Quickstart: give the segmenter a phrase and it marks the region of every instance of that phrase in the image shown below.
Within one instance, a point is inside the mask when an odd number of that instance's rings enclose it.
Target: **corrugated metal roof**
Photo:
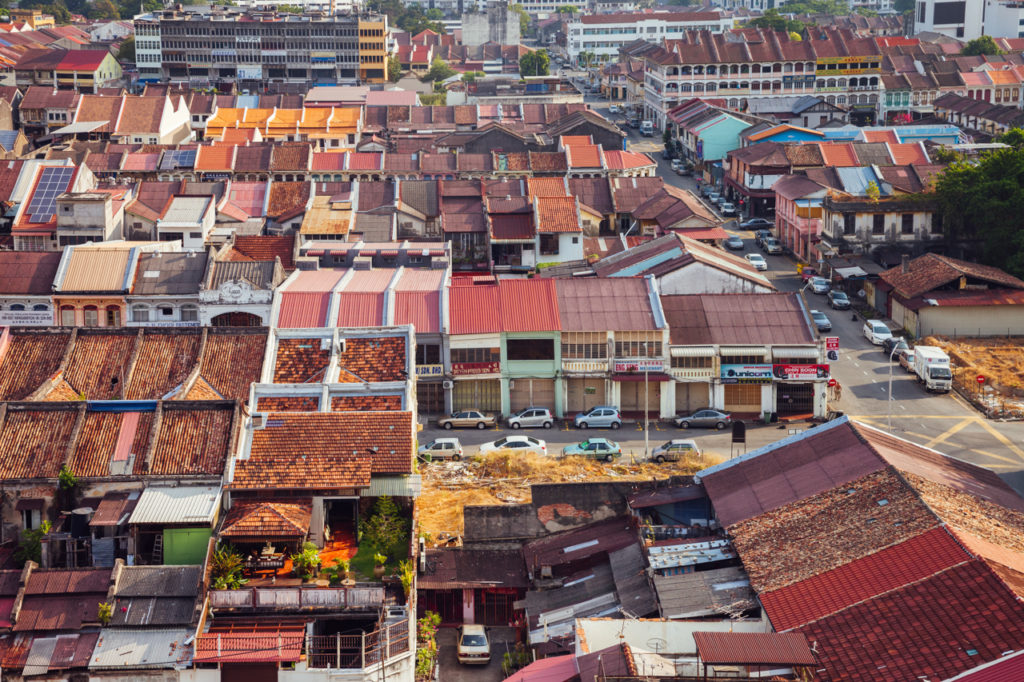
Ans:
[[[175,487],[155,486],[144,489],[129,522],[131,524],[187,524],[208,525],[212,524],[220,504],[221,488],[212,486],[187,486]]]
[[[174,197],[160,222],[175,223],[201,223],[212,198],[207,196]]]
[[[449,291],[450,313],[450,331],[451,335],[497,333],[501,331],[498,286],[452,286]]]
[[[422,489],[422,481],[419,473],[410,475],[390,476],[375,476],[371,477],[369,488],[365,494],[371,497],[389,496],[408,497],[417,497]]]
[[[607,279],[588,278],[584,279],[559,279],[555,280],[562,331],[632,331],[657,329],[651,307],[651,302],[646,281],[642,279],[611,278]]]
[[[195,631],[187,628],[173,629],[119,629],[103,628],[89,663],[89,669],[122,668],[166,668],[187,666],[191,664],[193,655],[193,647],[184,643]]]
[[[728,632],[695,632],[693,635],[701,661],[705,664],[778,665],[816,665],[817,661],[809,647],[805,635],[797,633],[750,633]]]
[[[284,291],[281,296],[280,312],[277,326],[281,328],[299,328],[322,327],[327,323],[326,318],[330,301],[330,294],[318,292],[298,292]]]
[[[337,325],[343,327],[360,327],[379,326],[383,324],[383,316],[384,294],[380,293],[360,292],[353,292],[343,291],[339,301]]]
[[[57,291],[61,292],[112,291],[122,291],[126,289],[125,280],[126,270],[131,260],[132,252],[130,248],[118,248],[73,248],[68,261],[68,269]]]
[[[554,279],[527,279],[523,280],[499,280],[499,317],[502,331],[515,332],[560,331],[561,325]]]

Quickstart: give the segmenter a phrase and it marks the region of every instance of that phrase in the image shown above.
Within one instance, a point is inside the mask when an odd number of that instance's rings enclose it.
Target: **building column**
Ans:
[[[475,616],[474,601],[474,594],[475,590],[472,588],[465,588],[462,590],[463,594],[463,623],[469,624],[473,624]]]
[[[827,382],[817,381],[813,383],[814,389],[813,412],[815,417],[824,418],[827,414],[828,409],[827,404]]]

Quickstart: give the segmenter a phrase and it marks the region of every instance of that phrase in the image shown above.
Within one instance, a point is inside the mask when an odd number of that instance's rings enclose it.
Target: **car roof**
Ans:
[[[691,445],[697,448],[697,445],[695,441],[691,439],[671,439],[668,443],[675,444],[686,444]]]
[[[485,634],[485,630],[484,626],[476,624],[462,624],[462,630],[464,634]]]
[[[458,438],[450,437],[439,437],[434,439],[434,442],[441,443],[459,443]]]

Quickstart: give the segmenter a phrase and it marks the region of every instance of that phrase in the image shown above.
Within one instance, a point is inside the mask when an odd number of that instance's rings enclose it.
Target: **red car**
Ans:
[[[801,275],[802,281],[806,282],[813,277],[819,276],[819,274],[814,267],[805,266],[802,270]]]

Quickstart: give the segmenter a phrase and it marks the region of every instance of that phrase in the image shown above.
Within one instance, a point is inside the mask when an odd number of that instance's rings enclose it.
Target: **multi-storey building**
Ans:
[[[873,122],[878,99],[881,59],[880,50],[874,38],[858,38],[851,31],[811,27],[802,40],[792,40],[788,33],[748,29],[721,34],[704,31],[687,31],[677,38],[665,37],[659,49],[643,51],[642,57],[645,61],[644,113],[659,129],[664,126],[667,112],[681,101],[694,97],[712,97],[724,100],[728,108],[745,112],[750,98],[777,97],[791,95],[818,95],[828,103],[849,108],[851,120],[857,123]]]
[[[235,83],[239,90],[263,90],[268,84],[296,84],[308,86],[319,83],[354,84],[358,81],[382,83],[386,75],[386,17],[372,16],[329,15],[321,13],[294,14],[227,8],[167,10],[136,17],[137,55],[140,79],[145,82],[168,81],[197,87]]]
[[[568,26],[567,52],[571,60],[576,61],[583,52],[595,55],[599,61],[607,61],[618,57],[621,48],[640,39],[655,42],[677,39],[692,31],[706,31],[721,33],[731,28],[732,20],[717,11],[702,12],[631,12],[583,15],[575,16]]]

